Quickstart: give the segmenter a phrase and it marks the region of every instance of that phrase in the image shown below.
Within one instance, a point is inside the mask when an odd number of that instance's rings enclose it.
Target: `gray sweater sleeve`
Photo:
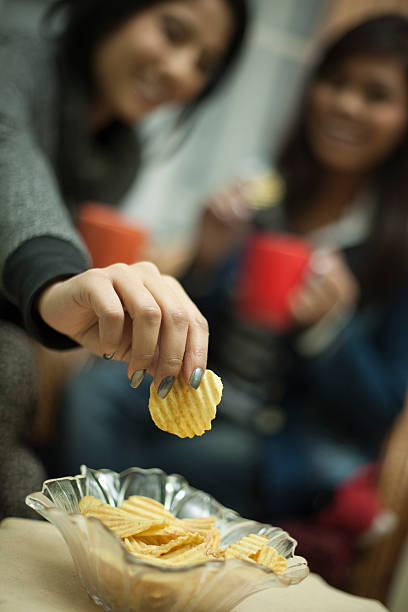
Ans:
[[[41,48],[40,43],[22,41],[21,47],[17,45],[14,38],[3,36],[0,40],[0,71],[1,77],[0,100],[0,192],[1,214],[0,268],[2,278],[5,261],[25,241],[42,236],[49,236],[70,242],[80,253],[86,262],[86,251],[74,228],[59,191],[55,171],[51,145],[47,146],[57,130],[56,110],[51,108],[57,97],[52,92],[56,87],[56,76],[52,68],[53,63],[46,50]],[[55,115],[44,119],[43,113]],[[2,290],[8,293],[3,285]]]
[[[55,105],[56,77],[53,61],[45,44],[2,34],[0,38],[0,71],[1,77],[0,100],[0,272],[1,292],[23,312],[27,312],[27,299],[31,308],[36,290],[61,275],[61,268],[66,277],[90,267],[87,252],[73,225],[60,193],[55,170],[57,115]],[[42,257],[48,260],[46,272],[35,257],[15,257],[17,252],[21,254],[27,245],[42,238],[46,239],[44,245],[51,245],[48,258],[46,249],[42,249]],[[31,291],[21,291],[16,287],[15,278],[21,278],[31,277]],[[33,251],[29,248],[26,252],[33,255]],[[43,272],[38,275],[39,267]],[[62,265],[60,260],[65,257]]]

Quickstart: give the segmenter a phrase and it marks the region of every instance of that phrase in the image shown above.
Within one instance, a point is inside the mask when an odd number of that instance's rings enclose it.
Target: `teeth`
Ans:
[[[353,144],[358,143],[361,139],[360,133],[356,134],[355,132],[351,132],[341,127],[326,126],[322,125],[323,131],[327,136]]]

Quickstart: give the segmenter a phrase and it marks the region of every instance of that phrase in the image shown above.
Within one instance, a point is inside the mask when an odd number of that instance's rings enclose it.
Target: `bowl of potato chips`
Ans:
[[[280,528],[242,518],[236,512],[221,505],[209,494],[191,487],[182,476],[175,474],[168,475],[159,469],[130,468],[120,474],[106,469],[96,470],[81,466],[81,475],[44,481],[42,491],[27,495],[26,503],[58,528],[68,545],[82,584],[92,599],[106,610],[121,612],[177,612],[185,610],[191,612],[220,612],[230,610],[251,594],[275,586],[288,586],[299,582],[309,574],[306,560],[294,554],[297,542]]]

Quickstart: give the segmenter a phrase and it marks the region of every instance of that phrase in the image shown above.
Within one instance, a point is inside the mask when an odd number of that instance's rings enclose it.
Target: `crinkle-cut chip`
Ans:
[[[115,517],[122,517],[125,519],[131,519],[135,517],[133,517],[120,508],[105,503],[101,503],[97,505],[87,505],[86,509],[82,509],[82,513],[86,515],[101,515]]]
[[[166,523],[164,519],[159,520],[137,517],[131,513],[126,512],[122,507],[117,508],[108,504],[92,504],[92,501],[85,500],[85,503],[81,504],[83,509],[82,512],[86,517],[99,519],[106,526],[116,533],[121,538],[150,531],[150,529],[157,530],[163,527]]]
[[[186,382],[181,372],[176,379],[171,390],[164,399],[159,398],[153,383],[150,388],[149,408],[152,419],[158,428],[183,438],[202,434],[207,430],[211,430],[211,421],[216,417],[216,407],[221,400],[223,386],[220,378],[210,370],[206,370],[199,387],[196,391]]]
[[[151,545],[159,545],[164,544],[173,540],[186,534],[186,532],[178,529],[173,528],[172,526],[167,526],[169,527],[164,527],[156,533],[152,533],[140,534],[139,539],[145,543]]]
[[[250,556],[254,561],[267,567],[273,571],[277,574],[282,574],[287,568],[287,562],[285,558],[281,555],[278,552],[275,548],[265,545],[258,551]]]
[[[206,553],[205,547],[205,543],[197,545],[188,545],[176,550],[158,557],[142,552],[132,552],[136,557],[147,562],[161,565],[169,567],[176,567],[204,562],[210,560]]]
[[[134,514],[141,518],[156,519],[164,519],[169,522],[176,522],[176,518],[168,511],[164,507],[161,503],[151,498],[145,497],[146,496],[133,495],[122,503],[121,508],[127,512]]]
[[[205,542],[207,546],[207,552],[212,555],[218,553],[220,545],[220,532],[218,528],[216,528],[209,531],[201,532],[201,533],[205,534]]]
[[[151,527],[153,521],[133,519],[123,519],[120,517],[116,518],[112,516],[95,516],[92,512],[86,516],[97,518],[100,520],[117,535],[121,538],[133,536],[137,534],[142,534]]]
[[[175,565],[187,565],[191,563],[196,563],[208,560],[206,550],[206,546],[205,542],[198,545],[190,544],[164,555],[161,557],[166,561],[170,561]]]
[[[89,517],[99,518],[102,520],[103,518],[118,519],[122,519],[125,521],[134,518],[132,515],[127,513],[119,508],[105,504],[89,508],[84,514]]]
[[[102,504],[102,502],[100,499],[96,498],[92,495],[88,495],[83,497],[79,500],[79,509],[82,514],[85,514],[88,510],[93,509],[98,506]]]
[[[251,560],[253,560],[252,555],[257,553],[260,549],[268,543],[268,538],[255,534],[251,534],[244,537],[240,540],[229,545],[224,551],[225,559],[236,558]]]
[[[210,561],[218,561],[234,558],[239,558],[254,563],[261,564],[278,574],[282,574],[287,568],[287,561],[274,548],[267,546],[268,538],[252,533],[224,549],[220,548],[220,532],[216,526],[217,518],[212,516],[183,519],[176,518],[158,501],[143,496],[133,495],[118,508],[104,503],[92,496],[86,496],[79,501],[79,508],[86,517],[97,518],[116,534],[129,552],[140,560],[167,567],[180,567]]]
[[[211,531],[215,526],[217,522],[217,518],[214,516],[210,516],[206,517],[200,517],[181,519],[178,520],[178,524],[182,525],[186,530],[193,530],[201,532]]]
[[[154,556],[159,557],[179,548],[183,548],[188,545],[196,545],[200,544],[204,541],[204,537],[199,534],[188,533],[158,545],[147,544],[138,538],[128,538],[125,544],[130,552],[136,554],[140,553],[145,554],[151,554]]]

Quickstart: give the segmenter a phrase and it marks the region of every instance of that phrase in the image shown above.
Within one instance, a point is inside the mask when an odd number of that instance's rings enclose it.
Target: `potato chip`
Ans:
[[[140,538],[144,543],[152,545],[159,545],[164,544],[172,540],[185,534],[186,532],[182,530],[171,525],[168,525],[158,530],[150,530],[147,532],[140,535]]]
[[[204,532],[212,530],[215,526],[217,521],[216,517],[212,516],[206,517],[198,517],[183,519],[179,519],[179,523],[187,530],[203,531]]]
[[[199,534],[188,533],[177,537],[175,537],[165,543],[157,545],[152,544],[148,544],[136,537],[130,538],[126,538],[125,545],[129,551],[134,553],[151,554],[154,556],[159,557],[165,554],[192,544],[201,544],[205,538]]]
[[[92,495],[88,495],[83,497],[79,500],[79,507],[81,514],[85,514],[89,509],[94,508],[102,504],[101,500],[96,498]]]
[[[278,574],[282,574],[287,568],[287,560],[268,544],[269,538],[255,534],[250,534],[231,544],[225,549],[220,548],[220,530],[216,527],[217,519],[212,516],[183,519],[176,518],[158,501],[142,496],[134,495],[125,500],[119,508],[104,503],[92,496],[85,496],[79,503],[80,510],[87,517],[99,519],[120,538],[128,552],[143,561],[165,567],[180,567],[210,561],[221,561],[231,559],[238,559],[263,565]]]
[[[224,551],[226,559],[233,558],[238,558],[252,560],[251,555],[255,554],[260,551],[263,546],[268,543],[268,539],[264,536],[260,536],[255,534],[251,534],[244,537],[240,540],[229,545]]]
[[[152,382],[150,389],[149,409],[152,419],[158,428],[183,438],[202,434],[207,430],[211,430],[211,421],[216,417],[216,407],[221,400],[223,386],[220,378],[210,370],[206,370],[199,387],[196,391],[186,382],[182,372],[176,379],[171,390],[164,399],[159,398]]]
[[[120,508],[141,518],[165,520],[171,522],[175,522],[176,518],[168,511],[164,507],[161,503],[151,498],[135,495],[133,495],[123,502]]]
[[[265,545],[259,550],[255,553],[250,555],[250,559],[251,558],[258,563],[264,565],[278,574],[282,574],[287,568],[287,561],[283,556],[279,554],[277,550],[271,546]]]
[[[188,545],[170,552],[162,557],[166,561],[171,561],[175,565],[188,565],[193,563],[197,563],[208,560],[205,543],[198,544],[200,545],[190,544]]]
[[[200,533],[205,533],[205,541],[207,548],[207,553],[212,556],[218,557],[222,555],[223,557],[223,551],[220,551],[220,532],[218,528],[210,530],[206,533],[201,531]]]

